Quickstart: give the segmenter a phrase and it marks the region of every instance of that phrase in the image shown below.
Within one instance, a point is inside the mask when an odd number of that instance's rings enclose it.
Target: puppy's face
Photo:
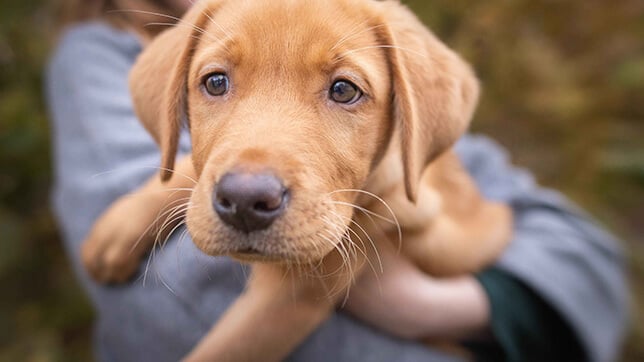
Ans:
[[[199,177],[187,216],[187,225],[197,246],[212,256],[224,254],[248,261],[280,261],[304,263],[316,262],[333,250],[348,232],[357,193],[396,135],[408,198],[414,200],[418,181],[426,164],[455,141],[467,126],[477,98],[477,84],[468,67],[459,58],[431,35],[410,12],[396,2],[364,0],[325,0],[225,1],[205,0],[198,3],[175,28],[158,37],[141,56],[130,77],[137,114],[162,147],[164,168],[172,169],[178,138],[179,118],[189,126],[193,145],[193,161]],[[175,61],[168,57],[180,51]]]
[[[188,213],[187,224],[196,244],[207,254],[229,254],[241,259],[284,260],[303,262],[318,260],[332,250],[344,234],[352,216],[352,208],[345,205],[355,201],[356,192],[347,191],[361,188],[378,155],[386,145],[392,123],[390,113],[390,80],[386,58],[383,52],[371,51],[379,42],[365,17],[341,8],[338,3],[289,1],[253,2],[224,6],[211,16],[192,59],[187,82],[189,122],[193,146],[193,161],[200,177],[191,201],[193,206]]]

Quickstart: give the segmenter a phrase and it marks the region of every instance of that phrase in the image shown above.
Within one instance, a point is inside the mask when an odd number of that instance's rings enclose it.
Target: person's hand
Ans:
[[[372,260],[375,271],[368,266],[351,290],[345,307],[351,314],[369,324],[399,337],[411,339],[430,338],[460,338],[474,336],[485,331],[489,321],[489,306],[485,292],[478,282],[470,275],[452,279],[436,279],[424,273],[396,251],[393,246],[381,248],[380,253],[384,273],[380,272],[378,262]]]

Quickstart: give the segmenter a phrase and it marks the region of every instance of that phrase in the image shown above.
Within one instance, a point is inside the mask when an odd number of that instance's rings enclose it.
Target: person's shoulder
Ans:
[[[76,24],[65,29],[61,35],[50,59],[49,68],[61,71],[67,69],[75,71],[88,66],[100,66],[105,68],[116,67],[129,67],[134,61],[141,50],[141,45],[135,36],[128,32],[117,29],[105,23],[96,21]]]
[[[94,50],[95,51],[99,50],[113,52],[124,56],[135,57],[140,52],[141,46],[138,40],[132,33],[115,28],[104,22],[95,21],[76,24],[65,29],[59,40],[58,49],[65,50],[77,50],[85,52]]]

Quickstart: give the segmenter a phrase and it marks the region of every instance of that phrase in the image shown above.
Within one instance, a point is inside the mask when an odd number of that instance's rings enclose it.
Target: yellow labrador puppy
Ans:
[[[254,266],[246,289],[186,360],[251,361],[277,361],[283,358],[328,317],[357,274],[367,267],[378,268],[377,251],[384,243],[393,243],[425,272],[438,276],[456,275],[475,271],[495,260],[510,238],[511,215],[507,207],[484,200],[450,148],[468,126],[478,98],[478,82],[469,66],[435,37],[399,1],[347,0],[289,0],[255,1],[205,0],[198,2],[175,27],[162,33],[143,51],[131,74],[131,88],[138,116],[161,147],[164,173],[144,187],[147,191],[175,187],[191,187],[186,223],[196,245],[208,255],[228,255]],[[153,201],[114,205],[95,226],[83,250],[85,265],[99,281],[125,280],[151,243],[144,241],[134,248],[137,237],[109,239],[104,234],[125,223],[140,236],[169,198],[164,194]],[[192,158],[174,165],[181,126],[189,127],[192,141]],[[181,174],[194,176],[196,184],[172,173],[176,165]]]

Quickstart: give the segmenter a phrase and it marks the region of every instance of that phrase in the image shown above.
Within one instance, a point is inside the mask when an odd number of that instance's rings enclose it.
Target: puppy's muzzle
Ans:
[[[229,172],[222,177],[215,187],[213,198],[213,207],[223,222],[239,231],[247,233],[266,229],[285,211],[288,201],[289,192],[280,179],[270,172],[253,173],[247,172]]]

